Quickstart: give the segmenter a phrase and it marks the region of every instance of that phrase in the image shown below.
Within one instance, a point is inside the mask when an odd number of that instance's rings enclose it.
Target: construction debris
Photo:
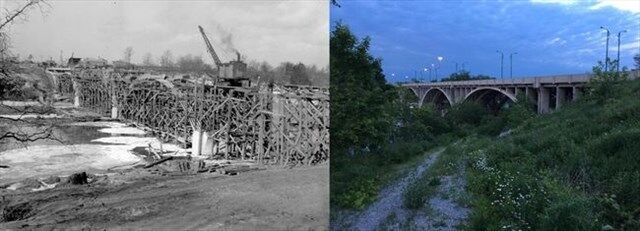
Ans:
[[[172,160],[173,158],[173,156],[169,156],[167,157],[161,158],[161,159],[155,162],[145,165],[144,168],[149,168],[154,166],[165,162],[169,160]]]

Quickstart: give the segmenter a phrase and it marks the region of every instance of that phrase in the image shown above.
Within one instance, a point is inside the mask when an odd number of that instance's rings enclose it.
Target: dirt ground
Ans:
[[[329,165],[322,165],[308,168],[278,169],[247,172],[233,176],[211,173],[203,173],[195,175],[169,176],[160,176],[144,169],[133,169],[108,176],[87,185],[62,185],[49,190],[33,192],[2,190],[0,194],[0,211],[6,217],[19,220],[0,223],[0,229],[50,230],[55,229],[127,230],[131,229],[140,230],[327,230],[329,219]]]

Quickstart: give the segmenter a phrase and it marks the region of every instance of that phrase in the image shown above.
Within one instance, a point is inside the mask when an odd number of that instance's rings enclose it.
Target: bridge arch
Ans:
[[[492,112],[496,113],[503,107],[508,104],[516,103],[517,99],[515,95],[499,88],[491,87],[481,87],[473,90],[467,94],[464,98],[464,102],[476,102],[480,103]]]
[[[451,96],[445,91],[442,89],[438,87],[434,87],[432,88],[431,88],[426,92],[421,100],[421,105],[425,105],[426,103],[430,103],[434,104],[437,109],[442,109],[453,106],[453,100]]]

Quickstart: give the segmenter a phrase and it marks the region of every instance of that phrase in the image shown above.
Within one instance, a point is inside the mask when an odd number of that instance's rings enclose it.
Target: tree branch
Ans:
[[[13,12],[13,14],[7,16],[5,20],[5,21],[0,24],[0,30],[1,30],[7,25],[13,21],[14,21],[14,19],[23,14],[29,7],[39,4],[42,1],[40,0],[29,0],[26,4],[17,10]]]

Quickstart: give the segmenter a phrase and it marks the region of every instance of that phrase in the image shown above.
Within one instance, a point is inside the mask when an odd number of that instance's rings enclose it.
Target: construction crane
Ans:
[[[227,63],[222,63],[222,62],[215,51],[203,28],[200,26],[198,26],[200,33],[201,33],[209,54],[210,54],[214,61],[217,67],[218,77],[223,82],[225,82],[232,86],[246,86],[250,85],[249,79],[244,76],[246,71],[247,65],[241,61],[241,56],[239,52],[236,52],[237,56],[237,60],[233,60]]]
[[[220,60],[215,51],[209,40],[204,31],[202,27],[199,25],[198,27],[205,43],[207,47],[209,53],[212,57],[216,65],[216,66],[220,67],[222,64],[221,60]]]

